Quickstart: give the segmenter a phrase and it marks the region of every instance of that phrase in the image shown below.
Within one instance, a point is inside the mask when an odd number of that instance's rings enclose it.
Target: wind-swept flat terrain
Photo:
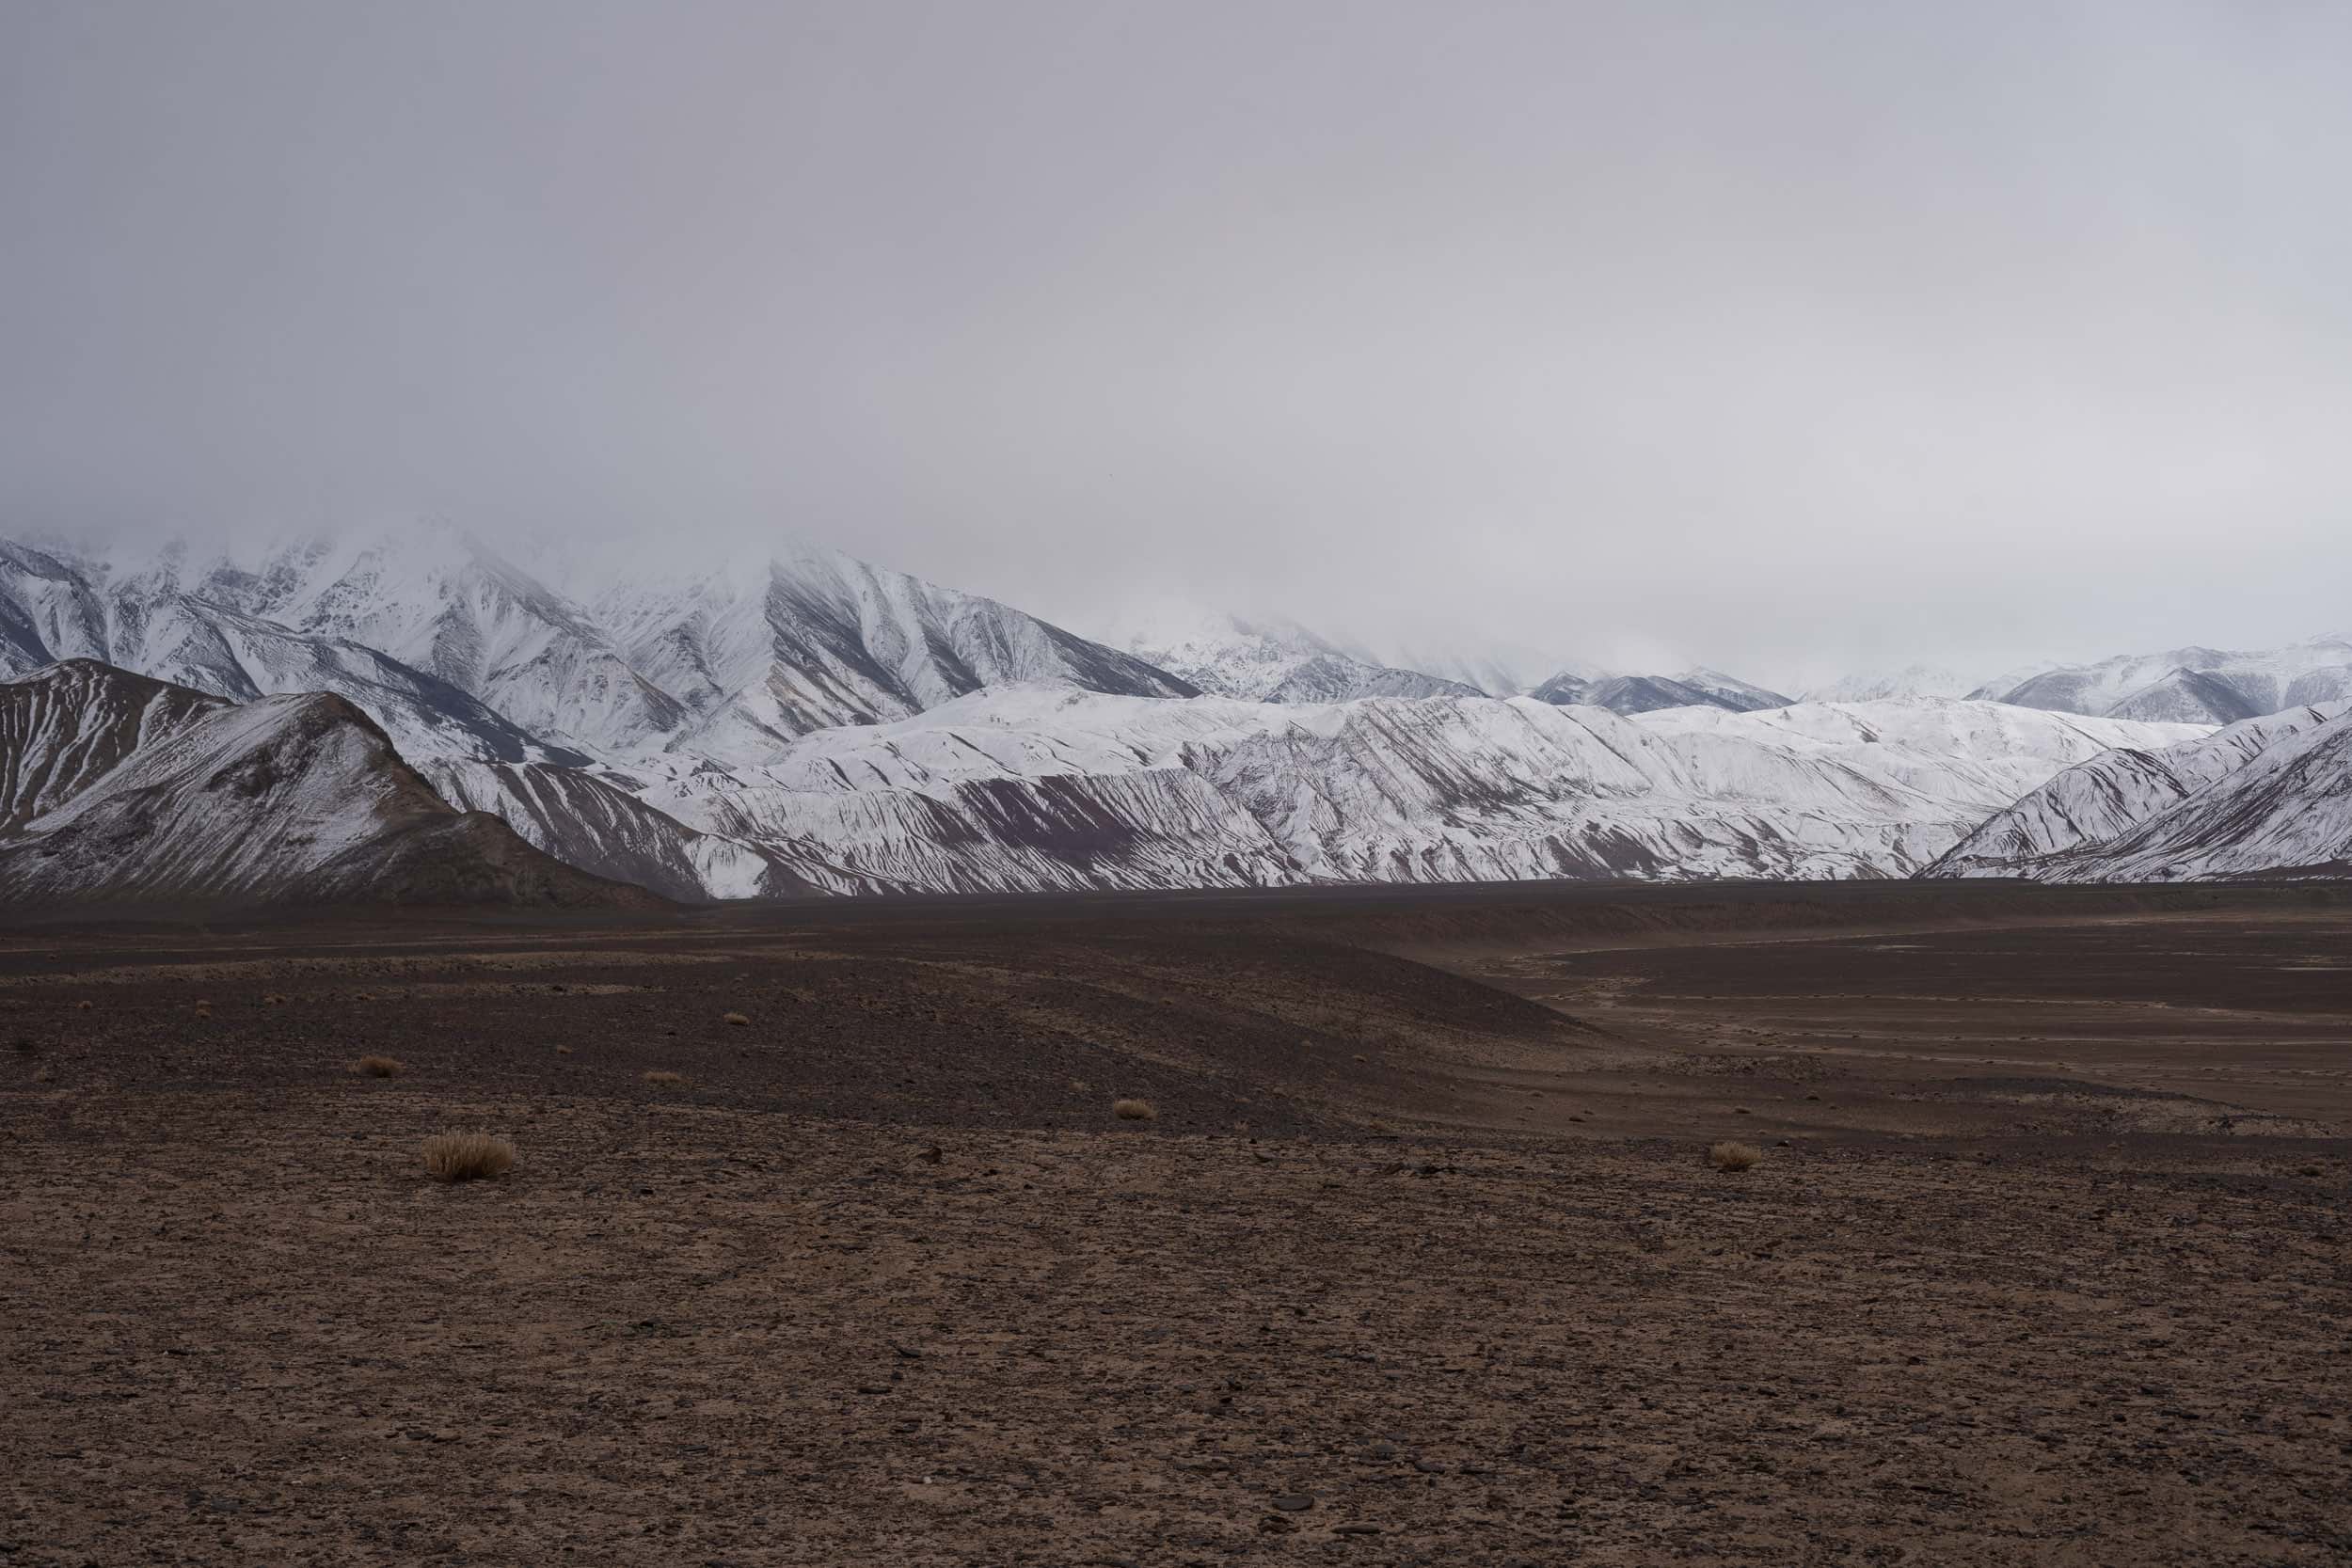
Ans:
[[[1532,888],[819,905],[670,917],[16,927],[0,933],[0,1127],[12,1168],[0,1206],[0,1561],[791,1563],[2341,1562],[2352,1539],[2352,909],[2328,889],[2020,889],[1970,883],[1788,888]],[[445,1187],[423,1174],[425,1136],[478,1129],[513,1139],[520,1162],[501,1180]],[[1719,1173],[1705,1151],[1731,1138],[1761,1150],[1754,1169]],[[1116,1119],[1119,1097],[1150,1101],[1155,1120]]]

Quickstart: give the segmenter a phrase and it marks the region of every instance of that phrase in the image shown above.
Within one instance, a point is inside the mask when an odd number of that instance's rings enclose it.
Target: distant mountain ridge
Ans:
[[[1680,707],[1713,707],[1739,713],[1789,705],[1795,699],[1710,670],[1696,667],[1675,676],[1635,674],[1592,675],[1567,670],[1554,675],[1529,693],[1536,699],[1562,705],[1578,705],[1597,706],[1626,716]]]
[[[2228,723],[2294,708],[2352,698],[2352,638],[2330,635],[2265,652],[2233,652],[2190,645],[2151,655],[2121,656],[2095,663],[2050,668],[2017,682],[1980,688],[1972,696],[2045,709],[2157,721]]]
[[[211,555],[174,546],[88,551],[0,543],[0,673],[77,695],[68,704],[14,693],[0,708],[0,885],[35,897],[297,895],[378,883],[396,897],[437,878],[567,898],[620,883],[679,900],[897,892],[1014,891],[1574,877],[1882,877],[1983,866],[2067,853],[2051,823],[2099,818],[2091,797],[2139,788],[2148,809],[2106,813],[2102,845],[2202,786],[2201,720],[2255,702],[2264,674],[2288,687],[2330,681],[2332,639],[2270,656],[2214,655],[2212,670],[2126,660],[2018,678],[2038,705],[1914,695],[1848,703],[1805,702],[1706,668],[1661,675],[1561,666],[1521,697],[1375,660],[1287,621],[1193,611],[1098,642],[1001,604],[826,551],[794,547],[634,562],[593,548],[506,556],[448,529],[425,528]],[[2311,837],[2289,823],[2243,854],[2114,859],[2167,877],[2245,863]],[[2328,799],[2323,751],[2274,803]],[[201,776],[171,762],[199,731],[219,754]],[[385,819],[338,816],[344,798],[405,800]],[[265,782],[253,805],[207,783],[230,774]],[[342,834],[351,854],[268,859]],[[1949,686],[1948,673],[1911,670],[1896,686]],[[2258,733],[2240,731],[2210,754],[2238,755]],[[559,895],[549,866],[591,879]],[[2105,716],[2054,705],[2103,700]]]

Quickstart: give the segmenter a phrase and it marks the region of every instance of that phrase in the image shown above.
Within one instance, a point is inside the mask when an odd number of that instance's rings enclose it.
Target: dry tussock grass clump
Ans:
[[[685,1076],[675,1071],[661,1070],[652,1070],[644,1073],[644,1082],[652,1085],[665,1087],[685,1085],[688,1082]]]
[[[1122,1120],[1150,1122],[1156,1120],[1157,1111],[1148,1101],[1129,1098],[1116,1101],[1112,1108],[1115,1117]]]
[[[493,1179],[504,1175],[516,1164],[516,1152],[512,1142],[484,1133],[457,1133],[430,1136],[422,1146],[426,1170],[436,1180],[447,1182]]]
[[[1764,1159],[1761,1151],[1747,1144],[1736,1142],[1719,1142],[1708,1149],[1708,1161],[1717,1170],[1727,1172],[1747,1170],[1758,1164]]]
[[[752,1021],[747,1015],[739,1012],[728,1012],[723,1015],[723,1022],[725,1025],[733,1027],[749,1027]]]
[[[389,1078],[400,1075],[406,1070],[406,1065],[399,1060],[380,1055],[371,1054],[356,1059],[349,1064],[347,1069],[353,1075],[376,1078]]]

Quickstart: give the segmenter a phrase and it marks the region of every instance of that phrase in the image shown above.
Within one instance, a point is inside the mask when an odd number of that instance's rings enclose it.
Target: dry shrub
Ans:
[[[423,1157],[427,1171],[436,1180],[447,1182],[494,1179],[507,1173],[516,1163],[516,1152],[512,1142],[484,1133],[455,1133],[432,1136],[423,1143]]]
[[[644,1073],[644,1082],[652,1085],[665,1087],[685,1085],[689,1081],[683,1075],[675,1071],[661,1070],[652,1070]]]
[[[1758,1164],[1764,1159],[1761,1151],[1747,1144],[1736,1142],[1719,1142],[1708,1149],[1708,1161],[1718,1170],[1727,1172],[1747,1170]]]
[[[735,1027],[749,1027],[752,1021],[748,1016],[739,1012],[728,1012],[723,1016],[723,1022],[725,1025]]]
[[[1149,1101],[1133,1098],[1117,1100],[1112,1107],[1114,1116],[1119,1119],[1136,1121],[1156,1121],[1157,1111]]]
[[[354,1075],[376,1078],[392,1078],[406,1071],[406,1064],[387,1056],[370,1054],[357,1059],[348,1065],[347,1070]]]

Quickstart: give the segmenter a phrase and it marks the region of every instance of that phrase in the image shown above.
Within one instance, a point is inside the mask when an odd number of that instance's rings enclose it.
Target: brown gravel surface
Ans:
[[[2118,1028],[2096,1062],[2073,1039],[1999,1069],[1946,1061],[1957,985],[1884,967],[1853,954],[1791,979],[1746,937],[1676,941],[1648,962],[1531,941],[1515,990],[1583,992],[1580,1016],[1285,923],[1012,927],[989,921],[523,930],[36,934],[0,952],[0,1563],[2325,1563],[2352,1558],[2352,1151],[2331,1112],[2247,1108],[2344,1059],[2352,998],[2298,979],[2296,1028],[2207,1050],[2185,1116],[2122,1123],[2103,1110],[2144,1060],[2176,1074],[2189,1047]],[[504,1179],[449,1186],[425,1176],[422,1139],[453,1129],[511,1137],[521,1160]],[[2157,1017],[2177,957],[2135,978],[2108,926],[2035,950],[2110,955],[2098,995]],[[2036,1006],[2036,968],[2012,954],[1979,974],[1987,1008]],[[2298,916],[2244,952],[2344,953],[2344,931]],[[1769,1041],[1726,1032],[1774,986],[1788,993]],[[1755,1170],[1717,1173],[1706,1147],[1734,1134],[1764,1149]],[[389,1080],[344,1071],[372,1050],[409,1064]],[[1152,1100],[1159,1121],[1116,1121],[1123,1093]],[[2187,1034],[2226,1040],[2230,1019],[2202,1013]]]

